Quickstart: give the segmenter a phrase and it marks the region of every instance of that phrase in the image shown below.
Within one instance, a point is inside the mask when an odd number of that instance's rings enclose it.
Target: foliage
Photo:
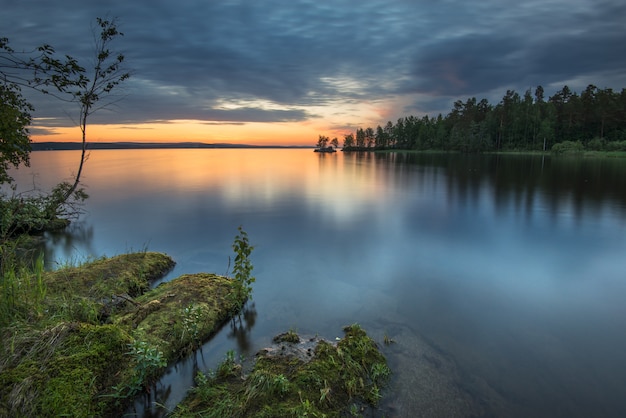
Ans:
[[[235,257],[233,269],[235,288],[235,292],[234,297],[241,302],[251,298],[252,290],[252,283],[254,283],[256,279],[251,275],[253,267],[250,257],[251,254],[254,249],[254,246],[250,245],[247,233],[243,229],[241,225],[238,228],[239,233],[235,237],[232,247],[235,253]]]
[[[200,321],[202,317],[202,309],[199,307],[191,304],[182,309],[182,322],[181,320],[182,327],[181,340],[184,340],[185,338],[189,338],[194,348],[198,345],[200,341],[199,326]]]
[[[565,141],[556,144],[551,148],[552,153],[557,154],[582,154],[585,150],[583,144],[579,141]]]
[[[580,142],[586,150],[602,150],[611,151],[621,149],[619,143],[626,140],[626,89],[616,92],[609,88],[601,89],[591,84],[578,95],[566,86],[544,101],[544,89],[539,85],[533,93],[529,88],[523,95],[509,89],[498,104],[492,105],[485,98],[479,101],[473,97],[465,101],[457,100],[448,114],[435,117],[425,116],[421,118],[410,116],[398,119],[395,125],[390,121],[383,127],[358,128],[354,134],[344,135],[343,151],[363,151],[381,149],[438,150],[470,153],[492,151],[547,151],[554,145],[565,141]]]
[[[12,241],[1,244],[0,318],[0,416],[117,416],[137,394],[149,390],[167,363],[188,353],[216,332],[244,302],[230,297],[235,293],[235,281],[226,277],[203,273],[182,276],[149,290],[149,283],[167,272],[173,265],[172,259],[163,254],[147,252],[126,254],[110,258],[103,258],[79,265],[66,266],[55,271],[44,271],[42,258],[38,258],[33,265],[25,264],[16,255],[17,244]],[[220,376],[239,374],[241,367],[235,363],[233,351],[219,372]],[[287,390],[288,382],[279,376],[274,380],[279,393]]]
[[[322,148],[326,148],[330,140],[328,137],[321,135],[319,135],[318,140],[316,144],[317,147],[321,149]]]
[[[616,141],[607,143],[605,147],[607,151],[619,151],[626,152],[626,140],[621,140],[623,141]]]
[[[7,173],[7,168],[29,163],[30,143],[27,127],[31,121],[32,105],[21,96],[21,88],[26,87],[54,96],[62,100],[78,104],[78,121],[82,134],[82,150],[78,170],[72,183],[64,182],[53,188],[51,192],[43,196],[11,197],[17,201],[3,203],[12,207],[10,212],[12,220],[3,215],[0,239],[4,239],[16,233],[38,232],[56,224],[57,218],[75,215],[77,207],[87,196],[83,189],[79,188],[80,179],[86,158],[86,131],[89,116],[97,110],[107,106],[100,101],[131,75],[123,69],[124,55],[111,52],[110,44],[123,34],[117,30],[116,20],[96,19],[101,34],[95,37],[94,50],[95,54],[92,74],[68,54],[59,59],[52,45],[43,45],[30,52],[17,52],[10,47],[8,38],[0,38],[0,184],[14,181]]]
[[[83,189],[75,190],[70,200],[66,200],[64,204],[59,203],[70,185],[65,181],[56,186],[47,194],[36,194],[14,195],[10,197],[0,195],[0,241],[4,241],[22,234],[35,234],[51,230],[61,229],[67,226],[69,220],[79,213],[81,204],[88,196]]]
[[[117,397],[130,398],[144,390],[149,391],[149,387],[154,383],[159,373],[167,364],[162,352],[144,341],[139,341],[135,340],[130,344],[128,344],[130,351],[126,352],[131,358],[134,365],[134,371],[132,379],[128,384],[115,387]]]
[[[122,376],[129,365],[129,357],[124,354],[124,346],[129,343],[129,336],[123,329],[109,325],[94,325],[61,321],[40,329],[30,326],[26,328],[11,328],[11,346],[4,348],[0,370],[0,397],[3,401],[0,407],[0,416],[67,416],[78,417],[103,416],[112,406],[114,399],[104,396],[110,391],[114,381]]]
[[[35,109],[22,97],[18,86],[4,83],[6,84],[0,85],[0,184],[8,183],[12,183],[13,179],[7,172],[11,165],[16,168],[21,164],[28,165],[31,148],[28,127],[31,122],[31,117],[30,113]]]
[[[6,327],[17,321],[26,321],[40,318],[44,310],[44,302],[47,292],[47,287],[43,278],[44,266],[43,255],[39,256],[31,267],[27,265],[16,257],[16,247],[11,242],[0,246],[0,327]]]
[[[97,23],[101,30],[100,35],[96,40],[95,47],[95,64],[93,68],[93,73],[90,78],[86,76],[84,71],[78,70],[76,78],[62,77],[60,82],[56,82],[55,86],[65,87],[65,83],[79,88],[74,90],[70,89],[62,90],[70,95],[71,100],[79,103],[79,124],[82,134],[82,144],[80,164],[73,184],[69,185],[60,197],[60,204],[66,201],[76,192],[86,157],[86,134],[88,117],[98,109],[96,106],[103,96],[109,94],[121,83],[130,77],[130,73],[123,68],[124,54],[114,54],[109,48],[111,43],[118,37],[124,34],[117,29],[116,21],[97,18]]]
[[[160,276],[172,266],[172,260],[163,254],[151,253],[129,254],[108,259],[100,259],[84,265],[67,267],[53,272],[44,270],[42,257],[36,258],[31,264],[18,254],[17,241],[9,241],[0,246],[2,264],[0,274],[0,412],[0,416],[108,416],[127,402],[130,395],[150,384],[164,361],[164,356],[147,344],[133,343],[132,328],[116,324],[106,323],[114,309],[104,296],[127,295],[143,280],[147,284],[138,286],[147,290],[149,281]]]

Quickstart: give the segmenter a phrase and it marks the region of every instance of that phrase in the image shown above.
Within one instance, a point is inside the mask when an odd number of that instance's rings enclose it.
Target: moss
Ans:
[[[100,259],[81,266],[63,268],[48,274],[46,280],[49,290],[56,293],[68,291],[81,296],[97,299],[107,298],[113,295],[122,295],[127,294],[133,297],[140,295],[149,289],[151,282],[161,277],[175,265],[174,261],[167,255],[154,252],[140,252],[121,255],[109,258]]]
[[[198,378],[198,385],[178,407],[174,414],[175,417],[219,417],[223,416],[238,417],[315,416],[338,417],[376,406],[380,398],[380,391],[390,374],[386,361],[376,345],[357,324],[344,329],[345,337],[336,344],[318,339],[312,358],[308,360],[292,355],[282,355],[283,350],[279,348],[264,350],[257,358],[252,372],[245,377],[228,373],[217,373],[210,377],[200,374]],[[231,359],[227,358],[225,367],[237,370]],[[299,338],[300,344],[310,341]],[[223,364],[218,370],[225,369]]]
[[[174,360],[190,352],[213,335],[232,315],[244,301],[233,300],[233,281],[225,277],[206,273],[182,275],[169,282],[163,283],[156,288],[135,299],[138,306],[129,307],[113,320],[117,323],[131,327],[133,335],[137,340],[145,341],[162,351],[168,361]]]
[[[120,409],[127,400],[120,398],[114,387],[127,385],[133,378],[134,359],[128,355],[129,346],[133,341],[130,327],[102,323],[103,295],[138,293],[148,289],[150,282],[160,277],[174,265],[172,259],[164,254],[144,252],[103,259],[77,267],[64,268],[54,272],[46,272],[43,277],[45,285],[41,292],[44,309],[37,309],[38,315],[20,316],[0,330],[0,416],[103,416]],[[39,300],[24,300],[25,306],[38,307]]]
[[[174,261],[167,255],[154,252],[141,252],[121,255],[109,258],[104,258],[79,266],[62,268],[52,272],[47,272],[44,279],[49,293],[46,310],[54,316],[61,316],[68,320],[72,320],[96,324],[105,321],[121,307],[129,303],[133,297],[138,296],[150,289],[150,283],[160,278],[174,266]]]
[[[108,325],[97,326],[77,323],[59,323],[55,327],[39,331],[39,341],[27,349],[17,347],[25,353],[19,359],[15,367],[0,373],[0,386],[2,390],[2,399],[6,400],[5,406],[12,416],[69,416],[78,417],[100,415],[113,408],[114,399],[110,397],[113,384],[130,365],[130,358],[124,354],[132,338],[119,327]]]

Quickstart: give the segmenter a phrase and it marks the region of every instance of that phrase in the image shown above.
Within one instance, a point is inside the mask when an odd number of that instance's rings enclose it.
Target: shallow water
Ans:
[[[86,202],[85,214],[66,233],[48,236],[47,265],[145,249],[167,252],[178,262],[166,281],[181,274],[203,271],[225,273],[237,227],[242,224],[256,248],[251,257],[255,266],[254,312],[249,329],[237,334],[227,327],[185,364],[176,365],[159,386],[155,400],[172,408],[192,383],[195,370],[212,368],[230,348],[250,358],[276,334],[290,329],[335,339],[343,325],[358,322],[382,344],[385,334],[397,343],[382,347],[395,372],[383,409],[387,416],[470,416],[624,416],[626,412],[626,326],[626,160],[553,159],[548,157],[314,153],[310,150],[238,149],[92,151],[83,179],[91,198]],[[43,188],[71,174],[79,158],[75,151],[33,152],[32,167],[18,171],[21,185],[35,172]]]

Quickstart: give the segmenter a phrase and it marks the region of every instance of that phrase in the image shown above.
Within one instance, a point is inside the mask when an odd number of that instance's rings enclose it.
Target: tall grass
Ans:
[[[40,317],[44,312],[44,302],[47,292],[47,288],[43,278],[44,266],[44,258],[42,253],[31,263],[20,260],[16,253],[16,246],[7,242],[0,246],[0,326],[4,327],[21,320],[32,320]]]

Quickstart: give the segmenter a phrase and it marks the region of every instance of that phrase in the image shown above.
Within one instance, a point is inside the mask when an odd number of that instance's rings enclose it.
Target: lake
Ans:
[[[249,359],[275,335],[288,330],[335,339],[346,325],[358,323],[379,343],[394,373],[379,414],[398,416],[626,417],[626,159],[551,158],[547,156],[472,156],[429,154],[320,154],[308,149],[170,149],[166,150],[99,150],[91,152],[82,180],[90,196],[82,215],[66,232],[46,235],[46,262],[49,267],[145,249],[170,254],[178,263],[165,281],[184,273],[204,272],[226,273],[233,255],[231,246],[241,224],[255,247],[252,256],[256,281],[246,329],[234,330],[228,325],[196,355],[170,369],[151,398],[135,405],[139,416],[158,416],[154,401],[173,407],[192,384],[195,371],[214,368],[229,349]],[[31,166],[14,173],[22,186],[30,187],[34,181],[43,188],[70,176],[77,166],[79,154],[73,151],[34,151]]]

